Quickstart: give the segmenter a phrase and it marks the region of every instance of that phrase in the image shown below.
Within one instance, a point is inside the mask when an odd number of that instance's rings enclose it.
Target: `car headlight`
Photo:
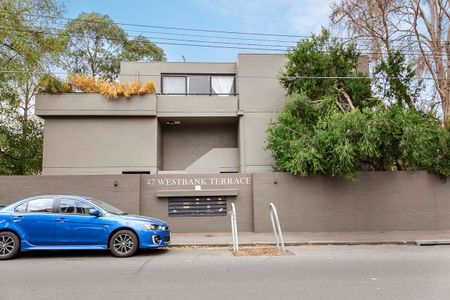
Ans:
[[[157,230],[161,229],[161,226],[152,224],[144,224],[144,229],[147,230]]]

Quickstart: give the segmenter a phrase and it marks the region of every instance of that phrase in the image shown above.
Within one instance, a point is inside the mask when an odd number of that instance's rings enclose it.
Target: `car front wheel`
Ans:
[[[20,241],[17,235],[11,232],[0,232],[0,260],[6,260],[14,258],[18,253],[20,249]]]
[[[139,245],[138,239],[136,235],[132,231],[126,230],[120,230],[111,237],[109,246],[112,254],[117,257],[129,257],[134,255],[138,249]]]

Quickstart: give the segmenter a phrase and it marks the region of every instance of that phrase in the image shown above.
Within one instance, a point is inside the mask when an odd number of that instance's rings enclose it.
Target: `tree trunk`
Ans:
[[[446,97],[446,101],[444,102],[443,103],[444,123],[444,127],[450,130],[450,91],[448,91]]]

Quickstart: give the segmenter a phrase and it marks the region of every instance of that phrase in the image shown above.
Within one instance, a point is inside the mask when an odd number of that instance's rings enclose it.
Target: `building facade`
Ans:
[[[45,119],[43,175],[128,174],[132,173],[151,174],[195,174],[272,172],[273,162],[271,155],[265,148],[265,133],[268,125],[283,108],[285,96],[283,88],[279,84],[278,75],[286,59],[284,55],[260,54],[239,54],[235,63],[218,63],[122,62],[120,80],[125,82],[138,80],[143,81],[153,80],[156,84],[156,94],[132,97],[128,99],[110,100],[99,94],[76,93],[57,95],[38,94],[36,102],[36,114]]]
[[[132,97],[128,99],[109,99],[99,94],[74,93],[57,95],[38,95],[36,101],[36,114],[45,119],[43,176],[0,177],[0,204],[6,204],[21,198],[41,194],[81,194],[102,199],[130,213],[148,215],[167,220],[174,232],[217,232],[230,230],[229,214],[232,202],[236,205],[239,231],[267,232],[271,230],[269,203],[275,203],[284,231],[343,231],[438,230],[450,228],[449,184],[426,172],[363,172],[359,181],[346,181],[323,176],[305,177],[273,172],[273,161],[270,153],[265,150],[266,127],[284,107],[285,95],[277,77],[285,62],[284,55],[239,54],[236,63],[176,63],[158,62],[146,63],[122,62],[120,79],[124,81],[153,80],[158,88],[155,94]]]

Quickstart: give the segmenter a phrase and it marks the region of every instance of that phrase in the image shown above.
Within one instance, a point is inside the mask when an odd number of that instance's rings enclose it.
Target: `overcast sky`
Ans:
[[[247,32],[256,32],[303,36],[319,32],[321,27],[329,24],[328,18],[330,11],[330,4],[334,0],[185,0],[94,0],[68,0],[66,7],[66,17],[75,18],[82,12],[89,12],[94,11],[108,15],[116,22],[171,27],[197,28],[202,29]],[[231,47],[261,48],[260,44],[272,44],[278,46],[271,49],[280,49],[291,41],[297,39],[290,37],[252,36],[248,35],[220,34],[202,32],[123,26],[131,37],[141,33],[147,36],[164,49],[167,55],[168,61],[181,61],[183,56],[189,61],[219,61],[234,62],[238,52],[261,52],[253,49],[225,49],[192,47],[180,45],[168,45],[164,43],[198,44],[220,46],[221,42],[233,43],[258,44],[253,45],[226,44]],[[240,38],[267,39],[283,40],[276,42],[241,40]],[[217,42],[208,44],[199,42],[206,40]],[[208,38],[203,35],[221,36],[218,38]],[[173,39],[194,40],[196,41],[177,41]],[[225,37],[233,37],[238,39],[225,39]]]

